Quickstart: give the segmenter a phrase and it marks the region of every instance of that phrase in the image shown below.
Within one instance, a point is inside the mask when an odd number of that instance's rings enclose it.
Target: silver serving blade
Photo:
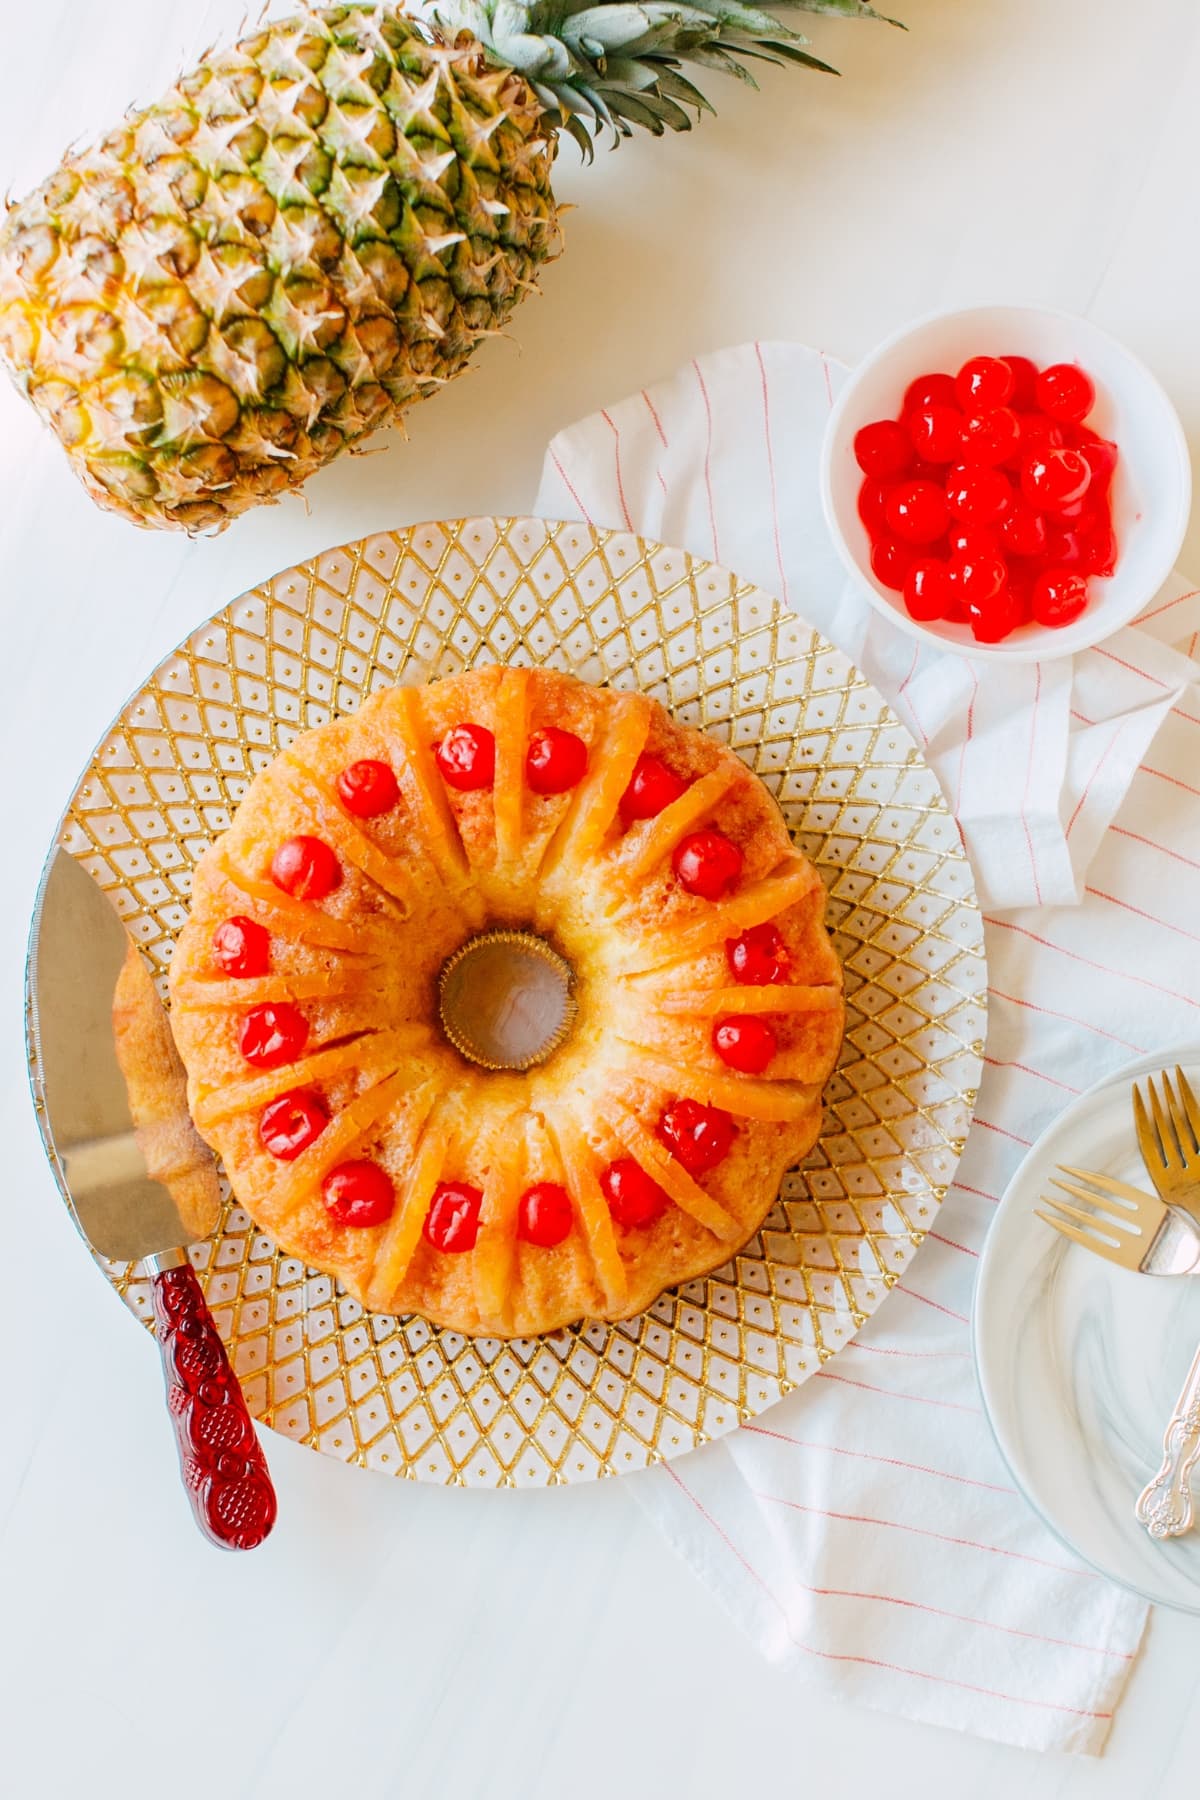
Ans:
[[[56,847],[48,865],[35,915],[31,947],[32,1032],[44,1093],[43,1131],[61,1169],[69,1202],[81,1232],[99,1254],[117,1262],[135,1261],[185,1244],[191,1239],[168,1187],[150,1177],[135,1132],[126,1085],[116,1056],[112,1019],[113,996],[129,942],[120,918],[98,885],[70,855]]]

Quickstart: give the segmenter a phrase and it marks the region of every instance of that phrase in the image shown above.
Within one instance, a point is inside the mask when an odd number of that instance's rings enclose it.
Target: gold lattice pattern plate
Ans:
[[[425,680],[488,662],[539,664],[656,697],[678,718],[730,744],[777,796],[795,838],[825,878],[848,991],[847,1031],[818,1146],[786,1183],[760,1234],[715,1274],[666,1294],[641,1318],[621,1324],[586,1323],[534,1341],[471,1340],[418,1319],[369,1313],[327,1278],[278,1251],[227,1194],[219,1231],[191,1253],[253,1413],[273,1429],[339,1459],[424,1481],[473,1486],[539,1486],[619,1473],[678,1455],[760,1413],[831,1358],[883,1301],[928,1231],[956,1167],[979,1081],[986,1000],[982,926],[968,862],[931,770],[879,694],[797,615],[721,568],[632,535],[534,520],[468,519],[369,537],[290,569],[233,601],[163,662],[104,739],[67,809],[60,839],[105,888],[161,979],[186,912],[191,871],[202,848],[228,824],[252,777],[301,731],[354,708],[380,685]],[[149,1325],[149,1287],[136,1266],[101,1265],[117,1291]]]

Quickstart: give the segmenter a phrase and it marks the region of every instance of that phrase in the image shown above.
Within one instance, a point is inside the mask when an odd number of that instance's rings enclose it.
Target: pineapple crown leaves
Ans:
[[[535,90],[551,126],[567,130],[590,160],[595,133],[607,127],[618,141],[640,126],[655,134],[692,129],[692,112],[714,111],[706,97],[681,70],[684,63],[730,75],[756,86],[746,60],[798,65],[827,73],[837,73],[805,48],[807,40],[766,11],[731,0],[606,0],[582,5],[579,0],[435,0],[424,12],[439,32],[451,40],[465,31],[479,41],[489,61],[521,72]],[[864,0],[776,0],[814,14],[880,19],[885,18]]]

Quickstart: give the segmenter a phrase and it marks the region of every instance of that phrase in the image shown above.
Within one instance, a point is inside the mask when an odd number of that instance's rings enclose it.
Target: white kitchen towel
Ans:
[[[1079,1563],[1028,1509],[993,1446],[974,1381],[968,1328],[973,1281],[990,1216],[1021,1155],[1073,1095],[1138,1052],[1200,1036],[1200,710],[1192,693],[1200,604],[1181,579],[1148,605],[1140,624],[1072,662],[1016,670],[915,651],[847,586],[820,521],[816,476],[819,436],[841,371],[821,354],[791,345],[749,345],[698,360],[672,378],[561,433],[549,448],[536,510],[636,530],[715,558],[781,596],[858,660],[922,740],[962,824],[985,898],[990,989],[987,1065],[974,1127],[936,1228],[884,1307],[827,1367],[763,1417],[703,1451],[634,1480],[633,1490],[666,1535],[766,1654],[832,1693],[910,1717],[1033,1748],[1099,1752],[1146,1625],[1145,1605]]]

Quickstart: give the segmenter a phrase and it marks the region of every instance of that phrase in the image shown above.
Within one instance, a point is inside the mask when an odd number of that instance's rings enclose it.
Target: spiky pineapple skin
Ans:
[[[158,103],[128,116],[97,148],[69,157],[35,193],[11,210],[0,232],[0,360],[59,438],[92,497],[139,525],[218,530],[250,506],[296,488],[316,469],[461,371],[479,339],[496,330],[561,242],[550,177],[556,142],[532,88],[516,73],[486,69],[477,43],[442,44],[394,7],[350,4],[311,11],[259,29],[229,50],[209,54]]]

